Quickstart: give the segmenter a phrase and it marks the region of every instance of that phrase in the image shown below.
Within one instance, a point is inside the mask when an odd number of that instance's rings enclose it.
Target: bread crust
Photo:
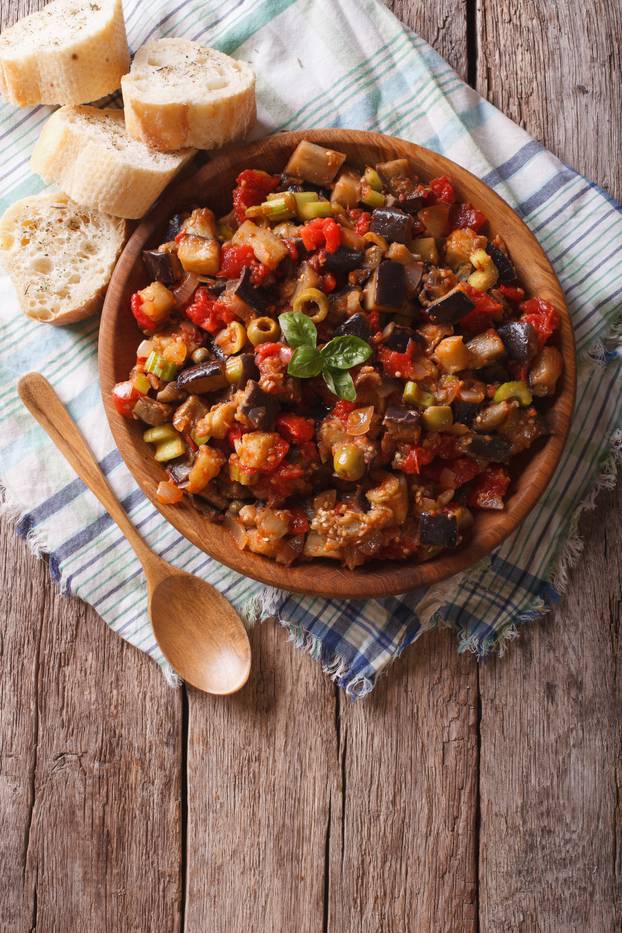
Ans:
[[[93,2],[85,0],[54,0],[42,10],[22,19],[0,37],[0,92],[6,100],[21,107],[42,104],[73,104],[97,100],[119,88],[122,75],[128,71],[130,60],[121,0],[96,0],[97,11],[93,11]]]
[[[250,66],[197,43],[181,39],[159,39],[141,48],[136,54],[130,73],[121,81],[127,130],[131,136],[160,151],[184,148],[215,149],[246,136],[256,119],[255,76]],[[187,92],[179,87],[185,71],[187,75]],[[210,90],[210,84],[219,86]]]
[[[116,110],[101,110],[91,107],[65,107],[55,112],[46,123],[34,148],[30,166],[48,182],[56,184],[76,202],[118,217],[129,219],[141,218],[181,167],[195,154],[193,150],[165,154],[151,151],[145,146],[128,137],[125,131],[123,112]]]

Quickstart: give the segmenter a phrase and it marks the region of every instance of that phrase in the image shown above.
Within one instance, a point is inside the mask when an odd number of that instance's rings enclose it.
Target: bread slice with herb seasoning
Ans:
[[[0,93],[7,101],[22,106],[41,104],[70,104],[94,101],[118,89],[122,75],[128,71],[130,60],[121,0],[54,0],[41,10],[23,18],[0,35]]]
[[[85,106],[62,107],[48,119],[34,148],[30,166],[47,181],[56,185],[78,203],[122,218],[137,219],[143,216],[172,178],[194,154],[194,150],[188,149],[175,152],[157,152],[126,134],[123,111]]]
[[[23,199],[11,205],[0,220],[0,261],[15,287],[22,311],[31,318],[58,325],[76,322],[100,311],[114,266],[125,241],[127,232],[125,221],[78,205],[63,194],[48,191]]]
[[[131,136],[158,150],[165,151],[183,148],[214,149],[244,137],[252,126],[256,118],[255,75],[250,65],[217,51],[182,38],[162,38],[143,46],[135,55],[130,72],[121,81],[127,130]]]

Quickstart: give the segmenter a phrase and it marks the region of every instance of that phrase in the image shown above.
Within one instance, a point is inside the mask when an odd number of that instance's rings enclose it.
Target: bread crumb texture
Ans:
[[[58,323],[68,323],[82,318],[100,309],[113,268],[125,240],[126,228],[124,221],[99,212],[80,207],[63,194],[56,192],[45,192],[16,202],[9,208],[0,222],[0,258],[16,289],[23,312],[37,320]]]

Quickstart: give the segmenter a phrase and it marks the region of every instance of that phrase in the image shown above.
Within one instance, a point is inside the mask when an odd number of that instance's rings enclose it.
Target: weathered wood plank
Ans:
[[[622,5],[616,0],[589,0],[578,5],[571,0],[543,3],[538,0],[516,0],[510,2],[477,3],[478,50],[477,83],[479,91],[565,161],[601,184],[618,198],[622,196],[622,161],[615,155],[619,152],[622,103]]]
[[[480,916],[482,933],[522,930],[597,933],[622,927],[622,817],[620,797],[622,687],[620,677],[622,495],[608,494],[581,528],[585,543],[583,560],[572,575],[567,595],[557,611],[524,635],[505,658],[482,665],[480,675],[482,713],[481,750]],[[512,4],[481,4],[478,8],[478,89],[560,156],[611,191],[614,196],[622,197],[622,163],[612,156],[622,145],[620,63],[621,7],[612,2],[542,4],[523,0]]]
[[[476,827],[478,750],[477,745],[477,669],[473,657],[457,656],[454,636],[446,630],[424,635],[366,700],[354,704],[340,699],[339,752],[341,767],[341,807],[333,807],[330,843],[330,910],[328,930],[338,933],[401,933],[418,930],[439,933],[466,933],[477,928],[477,844]]]
[[[229,933],[236,930],[321,932],[325,905],[325,855],[332,808],[339,810],[337,746],[335,736],[335,691],[317,663],[291,647],[282,628],[267,622],[252,631],[253,663],[250,682],[239,695],[224,700],[189,691],[187,878],[186,930],[190,933]]]
[[[168,689],[155,665],[108,630],[95,612],[76,600],[62,599],[50,582],[46,563],[34,559],[3,520],[0,548],[0,863],[0,929],[9,933],[27,930],[177,930],[181,913],[180,840],[180,692]]]
[[[540,930],[561,933],[601,933],[622,928],[622,814],[619,792],[622,770],[620,725],[622,710],[622,644],[620,627],[622,615],[622,522],[604,519],[621,515],[622,490],[606,497],[600,510],[584,523],[586,547],[580,566],[574,571],[570,592],[554,615],[527,632],[504,659],[482,665],[480,675],[482,706],[481,737],[481,819],[480,882],[481,928],[486,933]]]
[[[467,39],[466,16],[467,0],[437,0],[433,3],[421,2],[414,0],[384,0],[387,6],[399,19],[416,32],[439,52],[466,81],[467,75]]]

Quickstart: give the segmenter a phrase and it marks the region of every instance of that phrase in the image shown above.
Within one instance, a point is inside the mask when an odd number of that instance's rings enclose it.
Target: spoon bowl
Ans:
[[[173,668],[178,671],[186,682],[210,694],[227,695],[236,692],[248,681],[251,663],[251,652],[248,637],[239,617],[229,602],[213,587],[198,577],[179,571],[162,562],[165,573],[155,582],[148,576],[149,594],[149,613],[157,641]],[[217,620],[217,625],[206,625],[206,619]]]
[[[183,680],[206,692],[219,695],[229,695],[241,689],[249,677],[251,662],[250,642],[242,621],[229,602],[210,584],[192,575],[176,569],[157,556],[140,537],[106,481],[85,440],[50,384],[40,373],[28,373],[18,381],[18,392],[23,403],[43,428],[83,481],[99,500],[133,547],[144,569],[148,591],[148,609],[157,642],[163,654]]]

